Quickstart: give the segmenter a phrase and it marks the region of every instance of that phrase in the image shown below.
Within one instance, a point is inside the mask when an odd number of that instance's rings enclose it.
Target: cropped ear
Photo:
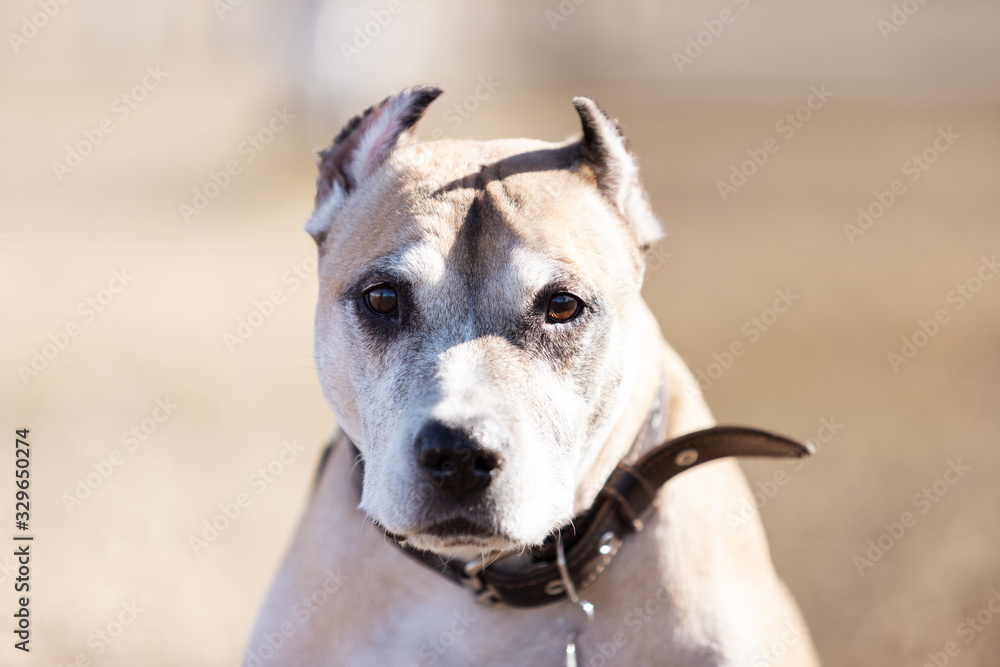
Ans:
[[[425,110],[443,91],[436,86],[415,86],[389,97],[350,120],[342,129],[329,148],[320,151],[319,171],[314,213],[304,228],[320,244],[329,228],[333,212],[359,184],[379,167],[397,146],[411,140],[411,130],[422,116]]]
[[[616,123],[592,99],[585,97],[575,97],[572,102],[581,119],[583,134],[580,151],[582,159],[595,175],[599,190],[612,204],[630,227],[640,247],[644,250],[663,237],[662,227],[653,213],[639,179],[637,162],[629,149],[627,140],[621,133]]]

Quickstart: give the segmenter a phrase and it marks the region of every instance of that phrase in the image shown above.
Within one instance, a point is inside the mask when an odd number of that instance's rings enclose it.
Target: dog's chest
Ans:
[[[427,667],[434,666],[496,665],[527,664],[553,667],[564,664],[565,641],[553,618],[500,619],[472,602],[447,608],[440,603],[402,604],[372,624],[366,631],[351,638],[348,653],[340,654],[343,664],[366,665],[383,664]]]
[[[347,588],[324,621],[325,630],[320,632],[322,648],[308,655],[323,656],[317,664],[359,665],[443,666],[506,666],[517,664],[558,667],[564,665],[567,637],[556,622],[560,615],[573,613],[567,603],[527,610],[479,606],[468,593],[443,580],[431,583],[425,594],[415,595],[420,587],[408,582],[389,586],[397,593],[390,602],[376,608],[373,602],[387,600],[383,595],[373,596],[369,587],[379,584],[373,579],[366,584]],[[648,614],[625,618],[629,614],[621,609],[604,608],[602,618],[579,640],[580,664],[599,664],[591,661],[604,651],[605,664],[639,664],[642,655],[663,654],[666,647],[655,650],[650,644],[666,634],[649,627],[649,621],[666,621],[667,614],[656,620]]]
[[[257,629],[252,649],[259,649],[271,640],[282,645],[264,665],[392,665],[427,667],[436,666],[525,664],[556,667],[564,664],[566,637],[557,624],[558,615],[572,611],[569,602],[531,609],[479,606],[472,594],[404,554],[362,518],[350,503],[331,503],[324,506],[334,511],[310,514],[305,521],[313,529],[300,533]],[[627,610],[599,604],[597,622],[580,644],[581,656],[587,659],[620,628]],[[637,633],[628,645],[615,649],[622,655],[641,650],[655,633]]]
[[[483,607],[476,603],[472,594],[411,559],[367,526],[359,532],[356,520],[344,520],[344,528],[329,526],[330,534],[353,535],[323,546],[325,576],[317,572],[308,586],[296,581],[285,605],[303,604],[301,591],[312,589],[315,609],[306,622],[296,625],[296,635],[288,638],[280,664],[440,666],[480,666],[520,664],[557,667],[565,664],[567,635],[559,628],[558,617],[575,612],[569,602],[535,608],[517,609],[501,606]],[[643,656],[683,655],[685,648],[670,641],[674,610],[669,601],[656,602],[652,593],[642,598],[624,594],[627,565],[641,568],[643,556],[638,544],[627,544],[619,572],[608,572],[584,593],[597,603],[597,620],[579,641],[579,664],[642,664]],[[314,595],[331,576],[337,580],[337,587],[327,595]],[[615,600],[643,599],[642,610]]]

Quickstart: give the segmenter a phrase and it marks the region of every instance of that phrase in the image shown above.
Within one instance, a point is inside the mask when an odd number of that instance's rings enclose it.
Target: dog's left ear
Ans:
[[[645,250],[663,237],[662,227],[652,211],[645,192],[640,182],[635,158],[630,152],[627,140],[621,133],[616,123],[589,97],[574,97],[573,103],[581,119],[583,134],[580,144],[581,158],[594,174],[599,190],[613,205],[629,226],[641,249]]]

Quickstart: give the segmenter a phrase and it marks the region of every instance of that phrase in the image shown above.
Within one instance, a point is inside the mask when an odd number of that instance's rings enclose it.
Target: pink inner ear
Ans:
[[[324,160],[321,170],[321,182],[326,181],[330,185],[320,193],[324,199],[334,182],[339,183],[344,192],[350,192],[361,181],[374,170],[393,148],[395,140],[392,134],[384,131],[377,125],[379,120],[385,117],[385,111],[390,103],[386,102],[370,111],[350,134],[333,148],[333,153],[328,160]]]
[[[325,202],[331,192],[338,189],[343,194],[348,194],[381,165],[394,149],[401,136],[418,121],[429,104],[441,94],[441,89],[434,86],[417,86],[406,90],[375,105],[353,119],[343,128],[331,147],[321,152],[320,174],[317,186],[317,206]]]
[[[413,95],[402,94],[389,100],[377,108],[366,118],[358,132],[360,139],[349,167],[352,185],[359,183],[373,172],[385,160],[395,147],[402,133],[406,131],[412,122],[408,117],[413,103]]]
[[[372,111],[363,121],[360,128],[352,135],[349,145],[345,147],[345,153],[349,160],[345,167],[349,173],[351,189],[376,169],[392,149],[395,138],[387,131],[390,124],[381,119],[387,118],[386,109],[390,104],[386,103]]]

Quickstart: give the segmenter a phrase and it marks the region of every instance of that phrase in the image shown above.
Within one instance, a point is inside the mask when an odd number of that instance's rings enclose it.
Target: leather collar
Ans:
[[[802,458],[816,451],[811,444],[766,431],[742,426],[718,426],[682,435],[662,443],[635,460],[649,438],[656,438],[662,418],[663,392],[625,460],[621,461],[609,477],[592,507],[530,552],[530,563],[514,569],[504,567],[503,558],[493,556],[466,562],[451,560],[432,552],[418,550],[398,541],[394,541],[405,554],[470,590],[482,604],[500,603],[513,607],[533,607],[561,601],[568,598],[556,560],[556,541],[562,540],[569,575],[578,590],[586,588],[609,566],[628,534],[643,530],[643,518],[655,503],[659,489],[678,474],[707,462],[730,456],[783,457]],[[333,447],[342,439],[353,449],[359,464],[355,468],[359,489],[363,472],[363,460],[353,442],[341,430],[324,451],[317,474],[317,482]]]

